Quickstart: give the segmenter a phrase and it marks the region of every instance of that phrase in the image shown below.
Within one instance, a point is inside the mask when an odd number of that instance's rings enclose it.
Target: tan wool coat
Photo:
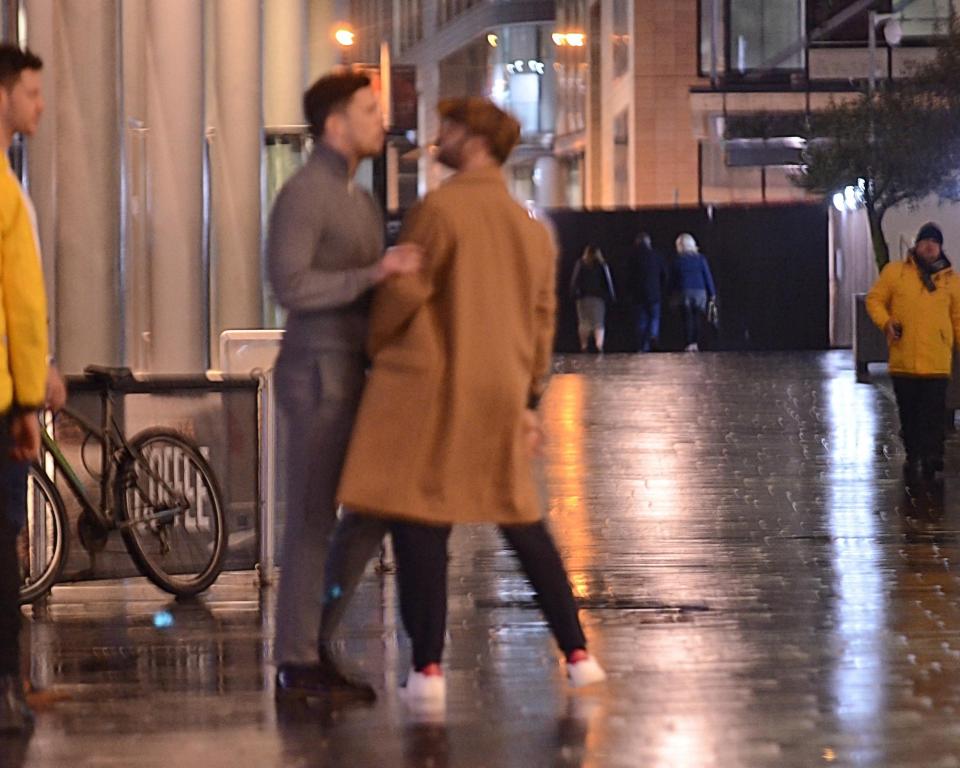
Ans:
[[[530,460],[525,450],[522,417],[525,409],[541,395],[549,373],[555,322],[555,250],[550,234],[510,197],[499,168],[459,173],[422,200],[409,214],[400,239],[423,246],[428,262],[420,274],[386,280],[377,291],[372,309],[368,345],[372,363],[341,480],[338,497],[349,509],[430,524],[474,522],[532,523],[543,514]]]

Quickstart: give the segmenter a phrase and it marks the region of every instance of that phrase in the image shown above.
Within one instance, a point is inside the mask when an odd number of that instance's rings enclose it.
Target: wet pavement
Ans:
[[[418,720],[396,698],[410,652],[399,628],[394,577],[368,572],[344,633],[343,650],[378,688],[381,700],[371,708],[276,710],[272,697],[272,590],[258,591],[253,573],[227,574],[201,602],[179,605],[140,580],[58,587],[47,605],[33,612],[26,629],[33,679],[62,700],[46,703],[29,744],[0,740],[0,766],[337,766],[461,766],[498,768],[660,766],[683,768],[754,766],[960,766],[960,444],[951,436],[942,494],[910,496],[902,488],[895,408],[886,384],[856,385],[849,351],[825,353],[620,356],[562,358],[544,406],[550,439],[545,470],[550,522],[566,560],[592,650],[611,673],[607,684],[570,694],[555,648],[525,582],[492,528],[463,528],[452,539],[447,717]]]

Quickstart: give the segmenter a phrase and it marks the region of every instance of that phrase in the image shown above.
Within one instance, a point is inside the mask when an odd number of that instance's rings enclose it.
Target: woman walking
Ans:
[[[588,245],[574,267],[570,287],[571,296],[575,300],[578,318],[578,329],[581,352],[586,352],[592,335],[598,353],[603,353],[605,338],[605,317],[608,304],[615,301],[615,292],[609,269],[600,249],[594,245]]]

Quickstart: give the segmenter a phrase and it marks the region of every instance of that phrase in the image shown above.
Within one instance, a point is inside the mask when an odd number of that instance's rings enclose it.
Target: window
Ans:
[[[613,145],[614,177],[614,203],[618,206],[626,206],[630,204],[629,176],[629,136],[628,113],[625,108],[614,118]]]
[[[613,0],[613,20],[612,39],[613,67],[613,77],[617,78],[626,74],[629,68],[629,48],[630,44],[629,15],[627,0]]]
[[[765,70],[772,72],[804,69],[805,63],[805,49],[801,43],[805,32],[805,0],[729,0],[729,17],[726,64],[728,73],[733,72],[742,74],[748,71]]]
[[[700,61],[700,75],[709,76],[715,71],[718,75],[723,73],[725,69],[725,47],[724,0],[699,0]]]

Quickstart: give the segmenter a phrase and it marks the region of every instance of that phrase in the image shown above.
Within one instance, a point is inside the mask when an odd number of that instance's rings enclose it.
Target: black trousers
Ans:
[[[908,461],[925,460],[942,460],[944,452],[945,428],[945,401],[948,378],[892,376],[899,413],[902,433]]]
[[[21,510],[15,507],[23,500],[13,494],[8,482],[0,483],[0,675],[19,675],[20,665],[19,635],[21,624],[21,614],[19,606],[19,592],[20,578],[16,542],[20,527]],[[9,423],[7,417],[0,417],[0,475],[6,478],[12,461],[9,457],[10,444]]]
[[[20,667],[19,635],[21,624],[21,614],[18,601],[19,595],[19,567],[16,549],[16,542],[19,526],[13,523],[5,513],[0,512],[0,676],[19,674]]]
[[[705,313],[707,304],[706,290],[694,290],[692,291],[684,291],[681,295],[681,304],[686,346],[699,342],[699,333],[701,316]]]
[[[393,524],[391,528],[397,561],[402,620],[413,645],[413,667],[418,670],[442,660],[447,610],[447,543],[451,530],[450,526],[432,526],[405,522]],[[577,608],[562,561],[551,536],[543,522],[528,525],[500,526],[500,530],[519,559],[521,566],[535,590],[539,604],[564,655],[587,646],[577,613]]]

